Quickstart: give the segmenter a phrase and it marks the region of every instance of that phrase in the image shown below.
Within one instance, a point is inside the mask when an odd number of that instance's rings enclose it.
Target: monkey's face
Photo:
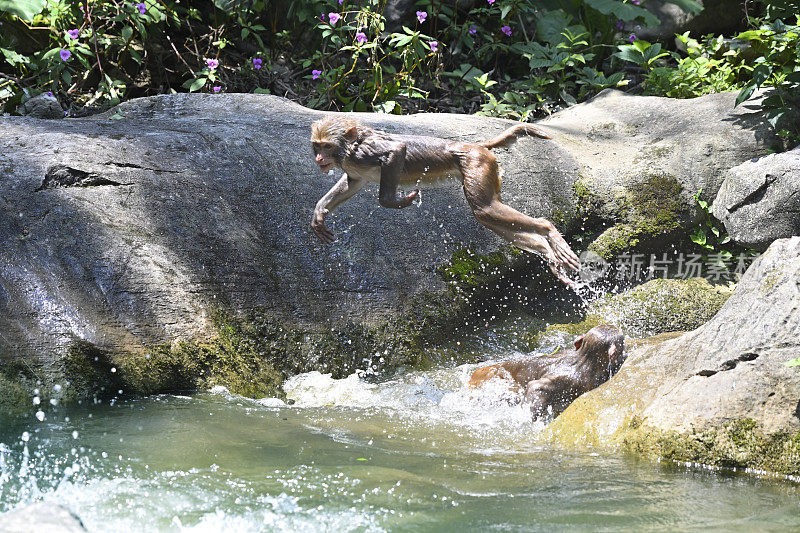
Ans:
[[[312,144],[315,156],[315,161],[322,172],[326,173],[333,169],[337,165],[338,161],[336,155],[338,151],[338,146],[334,143],[327,140],[314,140]]]

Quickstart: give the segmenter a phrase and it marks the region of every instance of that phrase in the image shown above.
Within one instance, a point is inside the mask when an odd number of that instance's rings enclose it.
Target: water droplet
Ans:
[[[35,415],[38,420],[40,421],[44,421],[45,417],[45,413],[43,411],[39,410],[40,411],[37,411]]]

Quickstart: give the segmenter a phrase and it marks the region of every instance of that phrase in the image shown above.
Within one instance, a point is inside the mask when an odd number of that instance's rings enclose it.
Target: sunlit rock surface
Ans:
[[[788,152],[773,154],[751,161],[745,162],[731,169],[728,173],[713,204],[713,212],[716,217],[722,220],[733,241],[747,247],[765,249],[775,239],[800,235],[800,147]]]
[[[635,431],[647,430],[694,437],[698,448],[706,439],[712,443],[717,432],[727,431],[737,423],[735,435],[741,434],[741,424],[761,435],[760,454],[762,458],[790,454],[794,462],[785,467],[766,465],[770,469],[797,474],[800,470],[800,437],[791,437],[800,431],[800,370],[783,364],[797,357],[800,350],[800,237],[776,241],[745,273],[733,294],[714,318],[696,330],[668,340],[658,339],[633,349],[619,373],[607,383],[576,400],[551,426],[552,433],[560,440],[567,442],[600,443],[623,442]],[[750,430],[731,445],[730,454],[743,453],[737,446],[756,441]],[[768,448],[770,436],[783,434],[789,441],[777,440]],[[696,459],[707,463],[713,459],[698,453]]]
[[[0,533],[81,533],[86,531],[80,519],[64,506],[50,502],[40,502],[0,515]]]
[[[56,121],[0,116],[0,355],[50,364],[78,339],[112,351],[137,350],[141,345],[214,335],[209,317],[213,308],[236,313],[258,308],[294,323],[319,324],[323,329],[349,321],[373,324],[393,317],[417,294],[446,287],[435,271],[465,244],[479,252],[495,251],[502,241],[474,220],[458,183],[423,192],[421,205],[398,211],[379,208],[375,186],[344,204],[330,219],[339,241],[323,247],[308,228],[314,204],[339,177],[321,175],[312,160],[308,141],[310,124],[323,114],[273,96],[179,94],[134,100],[96,117]],[[733,109],[733,92],[682,101],[605,91],[591,101],[558,113],[541,123],[554,140],[522,139],[508,150],[497,150],[504,171],[503,200],[530,215],[550,217],[566,232],[581,232],[585,221],[608,227],[632,242],[657,243],[651,235],[676,236],[692,217],[693,194],[700,188],[714,195],[727,168],[765,152],[775,141],[767,125],[748,115],[747,105]],[[506,128],[509,121],[458,115],[361,115],[368,124],[394,132],[434,135],[465,141],[485,140]],[[611,251],[626,248],[609,238],[602,246]]]

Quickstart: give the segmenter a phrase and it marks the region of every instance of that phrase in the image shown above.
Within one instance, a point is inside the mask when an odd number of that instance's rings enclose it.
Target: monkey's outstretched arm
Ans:
[[[347,173],[343,173],[340,179],[317,203],[312,217],[311,226],[318,238],[326,244],[334,242],[334,235],[325,225],[325,217],[336,207],[360,191],[364,186],[364,180],[349,177]]]
[[[386,146],[386,152],[381,159],[379,197],[379,202],[381,206],[389,208],[394,208],[398,209],[408,207],[419,193],[417,188],[408,195],[404,197],[397,197],[397,190],[402,174],[406,157],[407,149],[405,143],[397,142],[390,145]]]

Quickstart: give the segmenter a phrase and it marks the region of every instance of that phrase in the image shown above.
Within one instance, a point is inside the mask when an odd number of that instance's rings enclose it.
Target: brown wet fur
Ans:
[[[576,271],[579,264],[577,258],[551,222],[542,218],[532,218],[501,202],[500,198],[501,174],[497,159],[490,149],[510,145],[523,135],[550,138],[543,130],[529,124],[516,124],[491,140],[475,143],[456,142],[434,137],[392,134],[370,128],[349,117],[330,114],[313,124],[311,140],[317,163],[323,171],[334,165],[345,170],[348,183],[338,182],[317,205],[312,226],[323,241],[332,242],[332,234],[324,226],[324,217],[334,207],[354,194],[355,187],[361,187],[360,180],[380,182],[379,203],[387,208],[404,208],[411,204],[420,191],[415,191],[404,197],[396,196],[399,185],[424,184],[446,177],[461,176],[465,196],[477,220],[502,238],[524,250],[544,255],[556,275],[567,284],[572,283],[558,271],[562,266]]]
[[[531,410],[536,417],[548,414],[556,415],[563,411],[575,398],[607,381],[617,372],[624,361],[624,335],[616,326],[600,324],[575,340],[574,348],[564,349],[552,355],[529,356],[510,360],[476,369],[468,381],[468,388],[479,388],[492,379],[503,379],[510,390],[524,394],[524,400],[530,404]],[[613,346],[613,353],[608,352]]]

